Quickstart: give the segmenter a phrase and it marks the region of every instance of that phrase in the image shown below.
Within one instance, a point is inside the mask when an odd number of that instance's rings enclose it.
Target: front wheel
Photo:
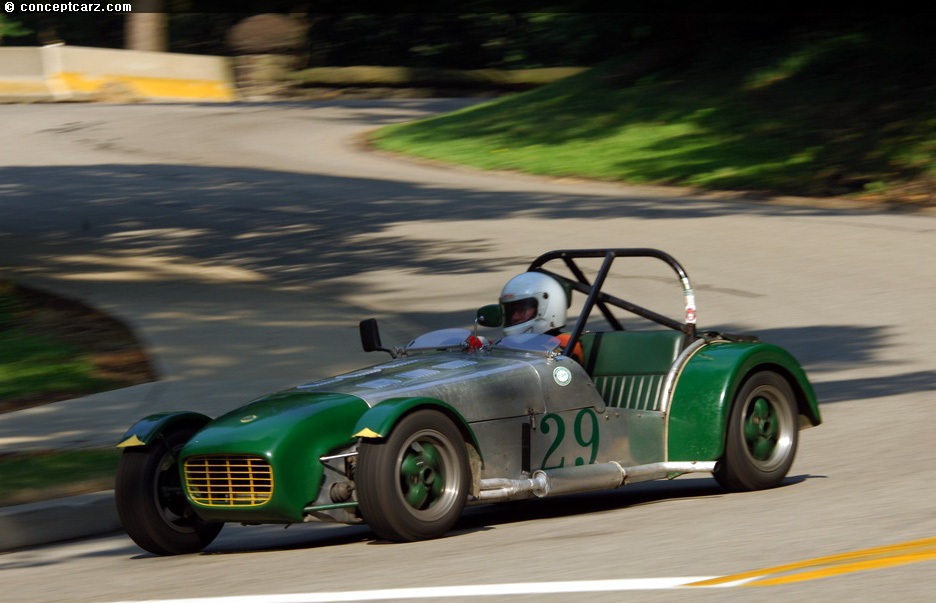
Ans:
[[[421,410],[403,418],[386,440],[361,442],[355,477],[360,510],[364,519],[381,538],[393,541],[414,541],[439,537],[452,528],[463,510],[471,484],[471,476],[465,444],[459,429],[444,415],[434,410]]]
[[[118,515],[124,528],[135,543],[146,551],[159,555],[172,555],[198,552],[212,542],[223,527],[222,523],[206,522],[198,517],[184,495],[178,463],[178,453],[195,432],[193,428],[180,428],[166,433],[155,442],[146,446],[126,448],[121,456],[116,476],[115,499]]]
[[[715,472],[715,477],[724,488],[733,491],[750,491],[774,487],[780,484],[792,466],[798,445],[798,412],[794,392],[786,379],[774,372],[764,371],[753,374],[744,384],[735,398],[728,423],[725,452]]]

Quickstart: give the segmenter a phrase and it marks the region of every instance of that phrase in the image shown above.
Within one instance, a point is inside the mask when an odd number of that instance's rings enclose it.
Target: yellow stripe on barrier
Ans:
[[[0,101],[93,101],[116,102],[153,101],[160,102],[228,102],[238,100],[229,58],[223,57],[115,49],[92,48],[53,44],[40,47],[0,47]]]
[[[772,586],[818,579],[855,572],[872,570],[936,559],[936,538],[928,538],[899,544],[877,547],[788,564],[695,582],[685,585],[693,587],[709,587],[734,585],[757,586]]]
[[[6,94],[15,95],[48,95],[48,88],[43,81],[27,82],[29,81],[0,81],[0,95]]]
[[[227,102],[235,100],[232,90],[225,83],[218,81],[193,80],[131,76],[117,76],[95,77],[77,73],[61,73],[52,75],[49,79],[57,79],[68,91],[89,95],[125,94],[141,100],[182,99],[197,101],[206,101]]]

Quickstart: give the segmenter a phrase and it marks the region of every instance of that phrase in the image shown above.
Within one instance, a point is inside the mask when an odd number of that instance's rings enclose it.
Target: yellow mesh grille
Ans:
[[[205,506],[231,506],[242,507],[263,505],[271,499],[274,485],[272,469],[265,458],[245,455],[209,455],[191,457],[185,461],[184,469],[186,490],[193,502]]]

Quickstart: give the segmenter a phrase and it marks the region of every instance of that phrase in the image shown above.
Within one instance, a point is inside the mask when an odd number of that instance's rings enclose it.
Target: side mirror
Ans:
[[[503,310],[501,304],[491,304],[479,308],[476,315],[476,323],[485,327],[502,327],[504,320]]]
[[[382,351],[389,353],[393,358],[397,358],[394,352],[386,348],[382,347],[379,331],[376,319],[371,318],[360,321],[359,326],[362,347],[365,352]]]

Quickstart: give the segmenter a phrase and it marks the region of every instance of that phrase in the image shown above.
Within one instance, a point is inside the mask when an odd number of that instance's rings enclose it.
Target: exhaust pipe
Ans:
[[[583,466],[535,471],[531,478],[519,479],[494,478],[481,480],[481,492],[477,498],[478,502],[496,502],[530,497],[531,495],[540,498],[548,496],[612,489],[628,484],[661,479],[671,479],[687,473],[712,473],[717,462],[662,462],[624,468],[618,462],[612,462]]]
[[[625,479],[625,471],[616,461],[592,465],[536,471],[533,475],[533,480],[538,485],[532,491],[535,496],[541,498],[551,495],[556,495],[618,488],[623,484]]]
[[[481,479],[481,491],[476,500],[483,502],[497,502],[527,498],[529,498],[533,491],[546,486],[545,482],[539,482],[532,478],[522,479],[516,480],[504,478]]]
[[[636,483],[661,479],[673,479],[681,475],[689,473],[713,473],[717,462],[690,462],[662,462],[632,467],[625,470],[625,477],[624,484]]]

